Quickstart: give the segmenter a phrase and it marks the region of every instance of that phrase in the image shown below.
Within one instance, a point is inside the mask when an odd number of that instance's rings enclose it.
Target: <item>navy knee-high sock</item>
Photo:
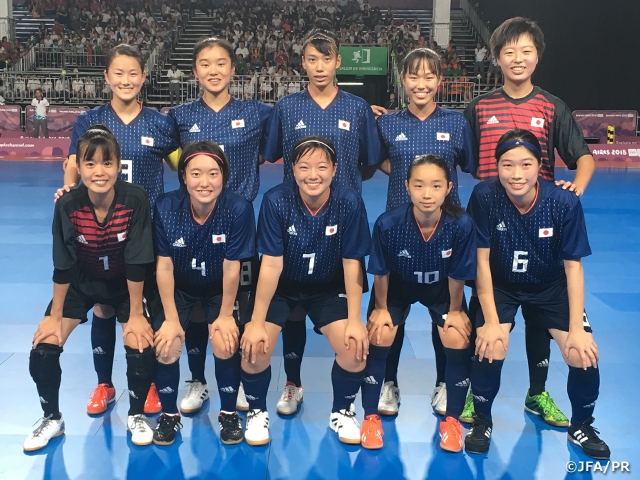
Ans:
[[[107,384],[113,388],[112,379],[112,373],[114,358],[116,338],[116,315],[109,318],[102,318],[93,314],[91,326],[91,341],[93,356],[94,368],[97,374],[99,384]]]
[[[528,324],[525,321],[525,340],[527,357],[529,374],[529,396],[537,395],[544,392],[549,368],[549,361],[551,349],[550,344],[551,338],[547,330],[543,326]]]
[[[163,413],[174,414],[178,414],[177,400],[180,374],[179,359],[174,362],[169,364],[158,362],[156,364],[156,378],[155,382]]]
[[[185,333],[185,344],[187,352],[188,362],[189,368],[192,375],[192,380],[199,381],[205,385],[207,382],[205,376],[205,366],[207,346],[209,342],[209,335],[208,324],[205,322],[194,323],[196,322],[190,322]]]
[[[301,365],[306,343],[306,320],[301,321],[287,321],[282,331],[283,355],[284,369],[287,377],[287,381],[293,383],[299,387],[302,385],[301,378]]]
[[[237,352],[228,359],[220,359],[214,356],[215,366],[215,374],[221,402],[221,411],[228,413],[233,413],[236,409],[236,403],[238,391],[241,379],[241,357],[239,352]]]
[[[46,417],[50,417],[55,420],[59,420],[61,417],[59,410],[59,392],[61,381],[60,355],[64,349],[56,345],[40,343],[30,352],[29,369],[31,375],[36,385],[44,415]]]
[[[369,349],[366,366],[364,372],[364,377],[361,385],[362,393],[362,404],[364,411],[365,417],[369,415],[378,414],[378,402],[383,381],[387,357],[391,348],[390,346],[384,347],[370,344]]]
[[[254,374],[248,373],[241,369],[241,377],[246,398],[249,404],[249,408],[252,410],[256,409],[264,411],[267,411],[266,403],[266,399],[271,377],[271,364],[264,371]],[[235,410],[235,403],[233,408]]]
[[[600,378],[599,373],[599,368],[590,367],[585,370],[581,368],[577,368],[569,366],[569,371],[567,385],[567,391],[572,407],[572,413],[571,424],[575,426],[582,424],[588,419],[593,416],[595,406],[599,393]]]
[[[398,386],[397,376],[401,351],[403,345],[405,330],[405,324],[403,323],[398,326],[395,338],[391,346],[386,360],[385,373],[384,378],[385,382],[393,381],[395,386]]]
[[[446,382],[446,378],[447,356],[436,324],[432,322],[432,330],[431,334],[435,357],[436,371],[436,387],[441,383]]]
[[[331,376],[333,388],[333,405],[332,412],[337,412],[342,409],[349,410],[351,404],[355,398],[364,378],[364,370],[357,372],[351,372],[347,371],[338,365],[338,363],[334,360]]]
[[[443,346],[446,357],[446,369],[445,373],[447,396],[447,403],[446,416],[450,416],[456,419],[460,416],[463,410],[466,397],[470,382],[471,358],[471,348],[459,349],[450,349]]]
[[[476,357],[473,362],[471,370],[471,381],[475,412],[484,415],[487,420],[491,421],[491,410],[493,402],[499,390],[501,376],[501,372],[504,360],[495,360],[491,363],[485,358],[482,362],[478,361]]]

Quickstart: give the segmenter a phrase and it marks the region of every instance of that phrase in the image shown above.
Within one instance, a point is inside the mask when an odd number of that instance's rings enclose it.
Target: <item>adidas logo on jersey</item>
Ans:
[[[455,386],[458,387],[467,387],[470,385],[470,381],[469,378],[466,379],[456,383]]]
[[[181,237],[172,244],[173,247],[179,247],[177,248],[186,247],[186,245],[182,237]]]
[[[174,392],[174,390],[170,387],[168,386],[162,389],[158,390],[158,393],[166,394],[170,394]]]
[[[283,358],[291,360],[294,360],[300,357],[294,352],[289,352],[291,353],[285,354]]]
[[[201,354],[201,352],[197,346],[196,348],[195,348],[188,350],[187,354],[190,355],[197,355]]]
[[[258,398],[251,395],[249,395],[245,394],[246,399],[254,401],[258,399]]]
[[[303,121],[304,120],[300,120],[296,126],[293,128],[296,130],[303,129],[307,128]]]
[[[396,256],[401,257],[408,258],[412,258],[408,250],[404,249]]]
[[[200,129],[197,124],[195,124],[190,128],[189,132],[192,133],[199,133],[200,131]]]
[[[505,221],[501,221],[496,227],[498,231],[505,232],[507,231],[507,228],[504,222]]]
[[[372,385],[377,385],[378,383],[373,376],[367,376],[363,378],[364,383],[365,383]]]
[[[395,141],[407,141],[408,139],[405,134],[401,132],[395,139]]]
[[[546,359],[537,364],[537,367],[544,368],[549,367],[549,361],[550,360]]]
[[[297,233],[294,225],[292,225],[288,228],[287,232],[291,235],[297,236]]]
[[[473,395],[473,397],[476,401],[484,403],[489,401],[485,398],[486,397],[480,396]]]
[[[492,116],[487,122],[487,125],[499,124],[499,122],[496,116]]]
[[[85,239],[84,235],[81,235],[76,238],[76,239],[79,243],[86,244],[88,244],[87,240]]]
[[[93,354],[98,354],[98,355],[102,354],[106,354],[106,352],[99,346],[95,348],[92,351]]]
[[[229,386],[228,387],[224,387],[220,388],[220,390],[221,392],[231,394],[236,392],[236,391],[233,387]]]

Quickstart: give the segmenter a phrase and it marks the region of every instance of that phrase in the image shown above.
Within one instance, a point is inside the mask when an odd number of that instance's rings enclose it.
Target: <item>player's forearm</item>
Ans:
[[[363,279],[362,266],[359,259],[342,259],[343,265],[345,286],[345,290],[347,297],[348,319],[361,321],[361,303],[363,287]]]
[[[240,261],[223,260],[223,292],[220,313],[220,315],[231,316],[233,314],[240,278]]]
[[[78,184],[80,177],[77,168],[76,159],[76,155],[70,155],[65,165],[64,174],[64,180],[63,184],[66,185]]]
[[[127,280],[127,283],[130,300],[130,317],[143,315],[144,311],[143,302],[143,293],[144,281],[138,282]]]
[[[156,280],[160,297],[164,311],[165,316],[165,320],[174,320],[178,318],[177,308],[175,302],[175,281],[173,273],[173,267],[165,266],[161,266],[161,263],[159,259],[156,274]]]
[[[53,293],[53,297],[51,311],[50,315],[58,318],[62,318],[64,301],[69,288],[70,284],[60,284],[54,282]]]
[[[450,304],[449,311],[454,312],[458,312],[462,310],[462,306],[464,290],[464,281],[455,279],[448,277],[448,285],[450,297]]]
[[[584,273],[581,259],[576,260],[565,260],[564,265],[567,282],[567,287],[569,303],[569,329],[570,331],[584,328],[583,327],[584,299]]]
[[[592,177],[595,170],[595,163],[594,159],[592,155],[584,155],[578,159],[577,163],[577,167],[573,183],[583,194],[586,189]]]
[[[251,319],[252,322],[263,323],[266,321],[266,316],[269,305],[275,293],[283,267],[283,257],[271,257],[263,254],[260,270],[258,282],[256,290],[256,298],[253,313]]]
[[[387,310],[387,299],[389,283],[389,274],[383,276],[381,275],[375,275],[374,279],[375,307],[376,309]]]
[[[477,266],[476,285],[478,299],[480,303],[486,324],[494,323],[499,325],[499,319],[497,313],[493,291],[493,286],[492,277],[490,269],[489,256],[489,249],[480,249],[479,247],[478,252]]]

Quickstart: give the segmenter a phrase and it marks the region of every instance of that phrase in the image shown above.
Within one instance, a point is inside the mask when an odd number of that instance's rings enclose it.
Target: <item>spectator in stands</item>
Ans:
[[[389,110],[397,110],[399,107],[399,105],[394,92],[390,92],[389,95],[389,100],[387,103],[386,108]]]
[[[241,54],[243,59],[245,59],[249,58],[250,53],[248,49],[245,45],[245,41],[240,41],[238,47],[235,51],[236,57]]]
[[[181,99],[180,91],[181,89],[182,72],[177,68],[177,64],[174,62],[168,72],[167,77],[169,81],[169,87],[170,105],[173,106],[180,103]]]
[[[84,84],[83,80],[79,77],[77,76],[73,79],[72,84],[72,94],[76,99],[80,99],[84,97]]]
[[[41,88],[37,88],[35,91],[35,98],[32,99],[31,105],[35,108],[33,124],[33,138],[39,138],[39,133],[41,128],[45,138],[49,138],[47,122],[47,116],[50,104],[46,98],[43,98],[43,93]]]
[[[87,99],[95,99],[96,97],[96,86],[94,82],[91,77],[87,76],[85,80],[85,84],[84,89],[85,91],[85,95]]]
[[[477,75],[484,76],[484,63],[487,52],[487,49],[483,46],[481,42],[478,42],[475,49],[474,67],[473,76],[479,76]]]
[[[26,90],[26,86],[25,81],[22,77],[22,75],[18,74],[14,83],[14,97],[19,98],[24,98],[25,96]]]
[[[68,96],[69,90],[69,85],[67,80],[65,76],[62,75],[56,80],[54,89],[59,99],[64,99]]]
[[[41,89],[41,85],[42,86],[40,81],[34,73],[30,78],[27,83],[27,88],[30,96],[34,96],[36,92],[36,90]]]
[[[497,85],[501,74],[501,69],[492,53],[489,59],[489,67],[487,72],[486,81],[487,85],[485,90],[490,90],[490,84],[492,74],[494,79],[494,89],[497,89]]]
[[[53,90],[53,84],[51,79],[47,78],[42,85],[43,95],[48,98],[52,96],[51,95]]]
[[[238,75],[246,75],[246,74],[248,67],[247,63],[243,56],[243,54],[237,54],[237,59],[235,63],[234,62],[235,70],[235,74]]]

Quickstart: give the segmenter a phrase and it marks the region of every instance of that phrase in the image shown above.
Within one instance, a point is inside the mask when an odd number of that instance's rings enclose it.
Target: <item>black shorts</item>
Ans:
[[[260,262],[257,254],[251,258],[240,260],[240,282],[238,292],[248,292],[255,291],[255,286],[256,288],[259,272],[259,268]]]
[[[501,74],[501,67],[497,65],[494,65],[490,63],[489,65],[488,72],[490,74],[494,74],[498,75]]]
[[[556,329],[565,332],[569,332],[569,302],[566,278],[562,277],[555,281],[541,285],[526,284],[522,285],[494,285],[494,297],[498,316],[501,324],[511,323],[515,325],[515,316],[519,307],[522,307],[522,313],[525,323],[536,324],[547,329]],[[482,308],[477,308],[476,327],[481,328],[485,322]],[[592,330],[585,310],[583,314],[583,324],[585,332],[592,332]]]

